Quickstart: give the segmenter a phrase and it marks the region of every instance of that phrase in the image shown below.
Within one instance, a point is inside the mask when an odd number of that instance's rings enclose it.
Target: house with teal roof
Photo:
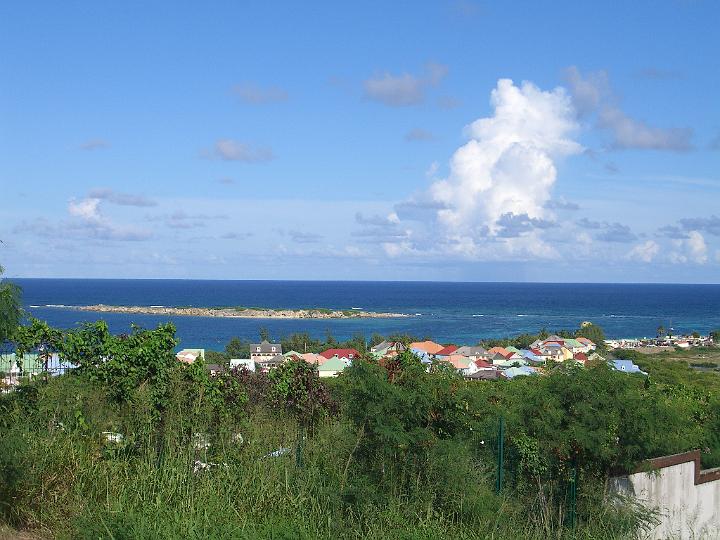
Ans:
[[[320,377],[335,377],[341,373],[348,366],[340,358],[336,357],[332,357],[322,364],[318,366],[318,373]]]

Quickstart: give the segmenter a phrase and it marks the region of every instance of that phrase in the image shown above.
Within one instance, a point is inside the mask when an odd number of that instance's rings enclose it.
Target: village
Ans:
[[[544,339],[535,341],[526,349],[519,349],[513,346],[485,348],[481,346],[442,345],[431,340],[419,341],[406,344],[399,341],[383,341],[371,347],[367,356],[381,364],[386,364],[403,351],[411,351],[430,372],[432,365],[443,365],[469,380],[511,379],[518,376],[530,376],[542,374],[548,364],[570,362],[583,366],[587,362],[605,362],[606,358],[598,353],[596,344],[586,337],[566,338],[555,335],[551,335]],[[361,352],[353,348],[330,348],[319,353],[291,351],[283,351],[282,344],[264,341],[250,345],[250,358],[232,358],[227,366],[216,364],[207,364],[207,368],[212,375],[235,369],[246,369],[253,372],[268,372],[288,361],[303,361],[315,366],[320,377],[337,377],[355,361],[363,357]],[[179,361],[189,364],[206,355],[204,349],[184,349],[176,354]],[[610,363],[614,369],[625,372],[644,373],[630,360],[615,359]]]
[[[632,350],[646,354],[713,346],[714,342],[711,335],[696,335],[639,338],[605,339],[602,348],[610,355],[601,354],[593,341],[584,337],[570,338],[552,334],[544,339],[537,339],[526,348],[507,346],[490,347],[442,344],[429,340],[406,343],[386,340],[370,347],[364,355],[355,348],[329,348],[319,353],[290,350],[284,351],[281,343],[272,343],[266,340],[251,344],[248,358],[232,358],[225,364],[206,362],[206,368],[212,376],[236,369],[267,373],[282,364],[291,360],[306,362],[315,366],[320,378],[337,377],[355,361],[361,358],[372,359],[383,365],[402,352],[411,351],[430,372],[432,366],[446,366],[468,380],[512,379],[518,376],[532,376],[545,374],[548,365],[570,362],[583,366],[587,363],[608,362],[613,369],[629,373],[645,373],[630,360],[617,358],[619,351]],[[19,359],[14,353],[0,354],[0,391],[9,392],[26,379],[31,379],[43,373],[58,375],[76,367],[56,354],[27,353]],[[206,350],[202,348],[185,348],[176,353],[176,358],[182,363],[191,364],[199,358],[206,359]]]

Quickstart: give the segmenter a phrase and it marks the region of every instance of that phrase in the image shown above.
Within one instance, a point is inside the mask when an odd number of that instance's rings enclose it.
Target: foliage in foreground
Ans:
[[[614,372],[602,364],[585,369],[560,366],[546,376],[494,382],[469,382],[438,366],[428,374],[412,354],[403,354],[390,366],[359,360],[337,380],[325,382],[304,362],[288,362],[270,376],[240,370],[211,378],[201,361],[185,366],[170,359],[175,340],[171,325],[151,331],[136,329],[128,336],[111,336],[101,323],[63,334],[53,345],[80,369],[59,377],[35,380],[0,398],[0,521],[18,528],[38,528],[60,537],[99,538],[258,538],[520,538],[632,538],[652,517],[645,510],[611,504],[604,493],[605,478],[613,469],[634,467],[642,458],[717,445],[707,428],[720,411],[708,395],[680,386]],[[498,422],[502,416],[506,426],[505,488],[495,494]],[[568,528],[568,484],[573,469],[579,478],[576,531]],[[39,326],[25,332],[31,336],[55,336]],[[24,348],[42,342],[26,337]]]

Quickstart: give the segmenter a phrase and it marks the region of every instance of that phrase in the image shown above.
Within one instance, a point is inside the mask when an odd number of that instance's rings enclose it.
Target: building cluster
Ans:
[[[583,365],[588,361],[605,359],[595,352],[596,344],[586,338],[568,338],[552,335],[545,339],[534,341],[526,350],[510,346],[486,348],[479,346],[444,345],[429,340],[405,344],[395,341],[384,341],[371,347],[368,353],[381,364],[390,362],[397,355],[408,350],[429,367],[434,364],[444,364],[468,379],[475,380],[506,378],[511,379],[517,376],[540,374],[547,363],[575,362]],[[267,372],[290,360],[304,361],[315,366],[320,377],[335,377],[361,356],[361,352],[351,348],[332,348],[319,353],[302,353],[295,351],[283,351],[281,344],[264,341],[250,346],[250,358],[230,359],[229,369],[246,369],[250,371]],[[191,363],[205,352],[200,349],[186,349],[178,353],[178,360]],[[225,370],[223,366],[210,364],[208,368],[212,374]],[[621,371],[630,371],[627,366]]]
[[[608,350],[623,349],[641,349],[664,348],[667,350],[673,350],[674,348],[685,349],[689,349],[695,347],[710,347],[715,344],[711,335],[696,335],[680,335],[676,336],[668,335],[660,337],[650,338],[615,339],[605,340],[605,344]]]

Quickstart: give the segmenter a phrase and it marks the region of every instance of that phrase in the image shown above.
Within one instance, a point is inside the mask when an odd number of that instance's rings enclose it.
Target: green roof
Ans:
[[[340,371],[344,370],[347,366],[343,361],[336,357],[332,357],[320,366],[318,367],[318,371]]]

